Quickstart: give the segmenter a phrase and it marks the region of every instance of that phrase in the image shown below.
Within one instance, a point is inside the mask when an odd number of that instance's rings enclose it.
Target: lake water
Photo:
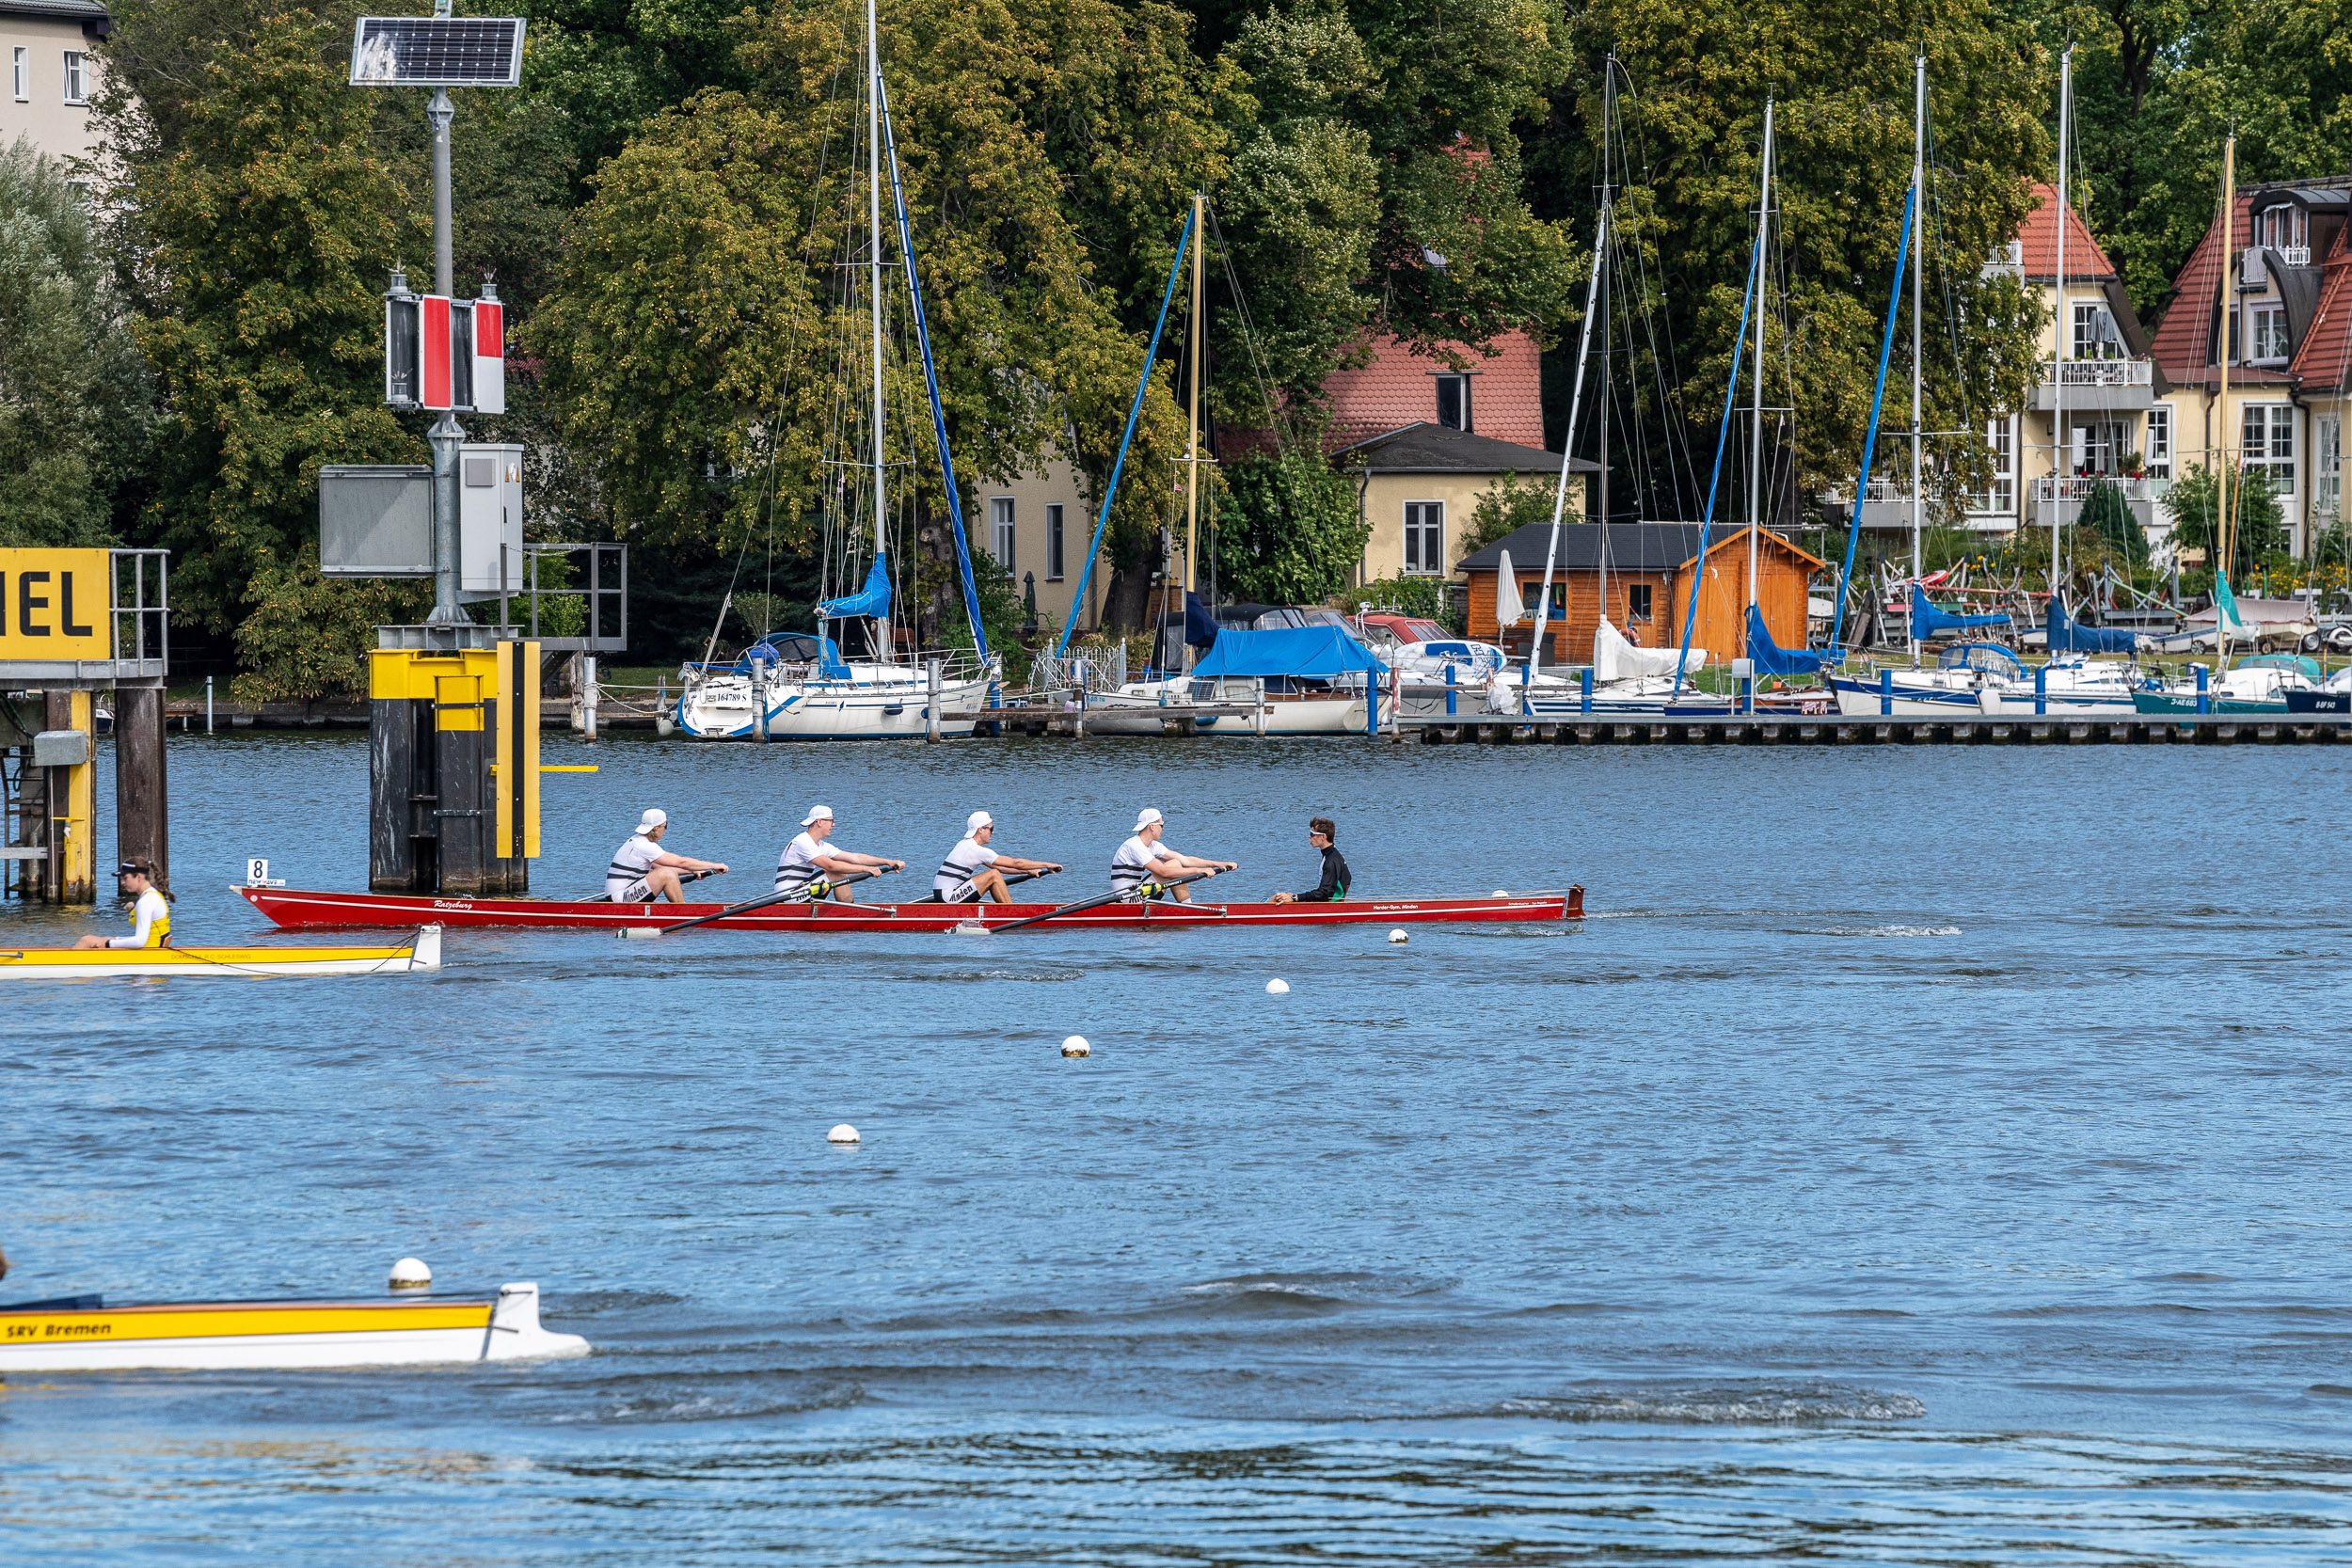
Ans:
[[[672,847],[737,865],[716,887],[749,897],[811,800],[836,808],[839,843],[933,866],[975,807],[996,814],[1000,848],[1072,862],[1066,897],[1091,892],[1138,805],[1163,807],[1177,847],[1243,862],[1239,892],[1313,884],[1304,817],[1334,815],[1362,895],[1586,885],[1593,919],[1570,927],[1248,930],[817,937],[453,933],[439,975],[351,980],[117,982],[19,993],[0,1022],[0,1298],[375,1293],[392,1259],[415,1253],[453,1290],[538,1279],[548,1326],[590,1337],[594,1356],[543,1366],[298,1374],[56,1376],[0,1389],[0,1558],[24,1562],[387,1564],[1375,1563],[1759,1560],[2230,1564],[2352,1559],[2352,1231],[2344,895],[2352,868],[2352,752],[2314,748],[1486,749],[1229,740],[764,748],[550,737],[548,759],[603,770],[550,777],[539,892],[588,892],[645,804],[673,814]],[[175,926],[182,942],[252,938],[260,923],[227,888],[255,853],[295,886],[363,886],[366,747],[345,736],[173,738]],[[32,942],[93,923],[9,905],[0,940]]]

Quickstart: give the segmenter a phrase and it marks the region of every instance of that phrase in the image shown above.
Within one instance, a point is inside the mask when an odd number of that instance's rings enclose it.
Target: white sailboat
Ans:
[[[886,141],[887,100],[880,65],[875,8],[868,0],[866,15],[870,423],[870,472],[874,555],[863,586],[857,594],[818,602],[819,637],[789,639],[790,657],[771,641],[762,641],[729,669],[690,671],[674,713],[675,727],[694,738],[743,740],[912,738],[926,736],[939,708],[938,734],[956,736],[971,735],[977,721],[945,717],[990,706],[1000,663],[986,651],[945,429],[932,385],[934,422],[974,639],[971,649],[898,659],[892,628],[884,431],[882,155]],[[930,376],[929,340],[894,147],[889,165],[908,304]],[[831,631],[849,621],[866,621],[870,627],[868,658],[846,659]]]

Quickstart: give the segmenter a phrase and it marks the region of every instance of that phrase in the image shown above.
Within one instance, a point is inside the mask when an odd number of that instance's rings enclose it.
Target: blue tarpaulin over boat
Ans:
[[[1944,631],[2012,624],[2010,617],[2005,613],[1963,614],[1945,610],[1931,603],[1921,586],[1915,583],[1911,588],[1911,639],[1924,641]]]
[[[2095,653],[2133,653],[2136,648],[2136,634],[2128,628],[2102,628],[2088,626],[2073,621],[2055,595],[2050,602],[2046,630],[2049,652],[2073,651]]]
[[[1316,626],[1265,630],[1223,629],[1191,673],[1196,677],[1292,677],[1329,679],[1347,673],[1386,672],[1386,667],[1360,642],[1341,626]]]
[[[1824,655],[1807,650],[1783,650],[1775,643],[1756,605],[1748,606],[1747,656],[1753,662],[1756,675],[1784,675],[1819,673],[1822,667]]]
[[[819,601],[818,614],[824,618],[881,617],[888,615],[891,600],[891,583],[885,556],[878,553],[861,591],[856,594],[835,599]]]

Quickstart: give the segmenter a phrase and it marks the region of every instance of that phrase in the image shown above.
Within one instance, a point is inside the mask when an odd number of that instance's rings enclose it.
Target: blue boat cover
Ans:
[[[2046,646],[2050,652],[2074,651],[2096,653],[2133,653],[2136,649],[2136,634],[2128,628],[2100,628],[2084,626],[2073,620],[2054,594],[2049,606],[2046,628]]]
[[[1325,625],[1266,630],[1223,629],[1191,673],[1195,676],[1276,677],[1282,676],[1328,679],[1348,672],[1386,672],[1386,666],[1344,628]]]
[[[1984,626],[2011,625],[2011,618],[2005,613],[1963,614],[1945,610],[1931,603],[1920,584],[1913,583],[1911,591],[1911,635],[1914,641],[1926,641],[1941,632]]]
[[[1815,651],[1780,649],[1772,638],[1756,605],[1748,606],[1747,656],[1753,662],[1756,675],[1782,675],[1820,673],[1825,656]]]
[[[805,652],[799,646],[788,652],[777,646],[774,638],[790,638],[803,644],[812,641],[818,645],[818,664],[821,674],[829,678],[848,678],[850,673],[841,657],[837,643],[833,638],[795,633],[777,633],[745,650],[736,668],[739,673],[750,673],[757,663],[801,662],[805,660]]]
[[[818,602],[817,613],[823,618],[881,617],[888,615],[891,600],[891,583],[885,555],[878,552],[862,589],[857,594]]]

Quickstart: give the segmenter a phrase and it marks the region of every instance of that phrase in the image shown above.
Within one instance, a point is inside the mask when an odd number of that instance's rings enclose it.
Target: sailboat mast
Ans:
[[[2071,42],[2062,55],[2058,154],[2058,230],[2056,259],[2057,286],[2057,352],[2053,376],[2053,495],[2050,516],[2052,560],[2050,569],[2050,603],[2054,610],[2058,601],[2061,510],[2071,466],[2071,442],[2063,414],[2064,368],[2070,357],[2071,309],[2067,296],[2066,243],[2071,211],[2068,198],[2068,136],[2071,115],[2071,68],[2074,46]]]
[[[1923,53],[1915,57],[1915,153],[1912,184],[1921,197],[1913,205],[1911,276],[1913,331],[1911,376],[1911,499],[1912,573],[1915,581],[1923,575],[1922,346],[1922,303],[1924,180],[1924,139],[1927,102],[1927,61]],[[1911,641],[1914,664],[1918,661],[1919,641],[1914,626]]]
[[[866,10],[868,126],[869,295],[871,325],[871,364],[872,481],[876,559],[885,556],[885,476],[884,439],[881,191],[880,69],[875,0],[867,0]],[[878,619],[876,657],[884,664],[895,661],[889,612],[887,608]]]
[[[1764,295],[1766,245],[1769,231],[1775,101],[1769,96],[1764,117],[1756,252],[1756,325],[1752,378],[1752,423],[1750,476],[1748,506],[1749,539],[1747,582],[1747,606],[1752,612],[1758,603],[1757,578],[1759,570],[1762,467],[1761,420],[1765,321]],[[1755,650],[1748,645],[1748,628],[1743,624],[1740,646],[1752,659]]]
[[[2214,544],[2217,581],[2225,581],[2232,560],[2231,546],[2233,467],[2229,461],[2233,444],[2230,402],[2233,339],[2236,329],[2237,310],[2233,297],[2234,191],[2233,187],[2235,137],[2233,131],[2225,143],[2222,199],[2222,241],[2217,295],[2220,302],[2220,359],[2219,449],[2215,467],[2217,507]],[[2217,655],[2225,651],[2222,611],[2217,592],[2216,595]]]
[[[1591,343],[1594,312],[1601,273],[1601,261],[1607,241],[1608,211],[1604,206],[1597,219],[1593,268],[1588,284],[1569,417],[1564,435],[1561,464],[1542,587],[1537,605],[1525,684],[1531,690],[1542,659],[1542,643],[1550,614],[1549,598],[1563,515]]]
[[[1599,263],[1600,290],[1598,306],[1602,339],[1600,370],[1597,385],[1598,397],[1597,434],[1598,480],[1597,625],[1609,621],[1607,585],[1609,547],[1611,464],[1609,447],[1609,414],[1611,400],[1609,371],[1611,360],[1610,280],[1604,261]],[[1610,228],[1605,215],[1613,208],[1610,137],[1615,127],[1615,76],[1613,63],[1607,81],[1598,206],[1605,214],[1597,234],[1605,238]]]
[[[1195,565],[1200,461],[1200,403],[1203,337],[1202,304],[1204,243],[1193,246],[1188,330],[1188,441],[1186,454],[1186,515],[1184,578],[1184,598],[1179,605],[1179,615],[1188,613],[1190,597],[1197,581]],[[1192,221],[1195,234],[1204,236],[1203,220],[1204,196],[1197,191],[1192,199]],[[1182,661],[1188,667],[1193,657],[1188,639],[1182,639]]]

